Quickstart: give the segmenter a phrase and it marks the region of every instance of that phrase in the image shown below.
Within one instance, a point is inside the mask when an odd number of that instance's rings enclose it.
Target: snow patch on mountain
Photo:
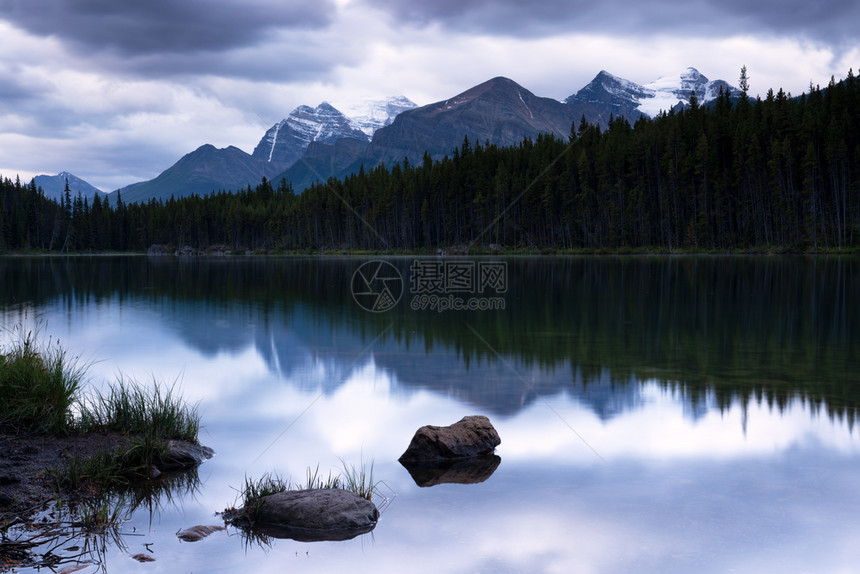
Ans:
[[[331,145],[340,139],[349,137],[369,141],[368,137],[360,130],[354,127],[350,119],[328,102],[323,102],[314,108],[304,105],[295,108],[286,118],[269,128],[254,151],[253,156],[270,162],[290,164],[299,158],[312,142],[317,141]]]
[[[642,86],[647,95],[639,100],[638,110],[652,118],[664,111],[668,111],[679,105],[689,106],[691,93],[694,92],[700,104],[705,104],[717,98],[721,88],[725,91],[729,91],[732,96],[737,96],[740,92],[723,80],[711,81],[696,69],[691,66],[679,74],[670,76],[663,76],[654,81]]]
[[[402,96],[379,99],[348,107],[349,116],[328,102],[322,102],[316,108],[305,105],[295,108],[286,118],[269,128],[253,152],[253,156],[274,163],[290,165],[302,156],[313,141],[331,145],[343,138],[351,138],[369,142],[376,130],[390,124],[397,115],[403,111],[417,107],[415,103]]]
[[[282,125],[287,121],[283,120],[271,128],[271,136],[268,131],[265,135],[266,141],[270,147],[268,161],[271,162],[277,140],[278,134]]]
[[[643,95],[643,86],[622,78],[613,75],[603,70],[598,76],[600,85],[606,92],[615,97],[620,97],[639,96]]]
[[[567,105],[587,107],[586,113],[593,113],[596,109],[599,119],[605,123],[611,115],[626,115],[633,122],[641,115],[653,117],[676,108],[689,106],[691,93],[695,91],[699,104],[703,105],[718,98],[721,89],[734,97],[740,96],[740,91],[723,80],[711,81],[694,68],[690,67],[679,74],[661,77],[649,83],[642,85],[613,75],[603,70],[590,83],[564,101]]]
[[[371,138],[378,129],[390,125],[396,116],[404,111],[418,107],[415,103],[403,96],[393,96],[387,98],[371,100],[355,104],[343,104],[338,106],[351,121],[351,125]]]

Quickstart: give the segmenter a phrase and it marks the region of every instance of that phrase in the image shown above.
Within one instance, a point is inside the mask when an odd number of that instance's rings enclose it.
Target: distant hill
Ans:
[[[194,194],[203,195],[222,190],[235,190],[258,184],[264,176],[271,178],[277,174],[277,169],[267,162],[253,157],[235,146],[219,149],[207,143],[185,156],[153,180],[130,185],[120,190],[124,203],[145,202],[153,198],[167,201],[172,195],[177,198]],[[110,195],[115,198],[115,193]]]
[[[63,199],[66,181],[68,181],[71,197],[75,197],[80,193],[82,197],[91,198],[97,195],[104,196],[105,192],[93,186],[86,181],[68,172],[63,171],[56,175],[39,175],[34,178],[36,186],[42,188],[46,197],[59,200]]]

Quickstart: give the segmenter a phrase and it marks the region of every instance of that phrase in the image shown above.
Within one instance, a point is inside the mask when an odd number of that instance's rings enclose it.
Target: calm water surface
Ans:
[[[854,427],[860,394],[860,262],[857,258],[720,257],[433,259],[448,274],[450,261],[504,264],[503,282],[480,294],[451,282],[443,293],[464,300],[492,295],[503,300],[504,309],[464,311],[413,310],[417,269],[412,258],[392,259],[391,285],[401,278],[402,298],[387,312],[366,312],[353,297],[355,273],[367,259],[299,258],[162,259],[140,257],[0,258],[0,316],[5,327],[39,321],[43,332],[89,363],[92,388],[126,375],[142,381],[175,381],[188,401],[198,402],[204,428],[199,439],[218,453],[200,467],[197,490],[162,500],[155,510],[138,509],[121,528],[123,546],[110,542],[101,565],[107,572],[408,572],[412,573],[549,572],[850,572],[860,564],[860,440]],[[274,472],[301,482],[309,467],[337,471],[342,463],[373,462],[383,514],[374,532],[348,541],[306,543],[279,538],[267,546],[249,543],[233,527],[195,543],[182,543],[174,534],[189,525],[222,523],[215,513],[235,503],[244,478]],[[501,435],[499,467],[482,482],[421,487],[397,461],[418,426],[450,424],[471,413],[488,415]],[[129,555],[148,552],[157,562],[140,565]]]

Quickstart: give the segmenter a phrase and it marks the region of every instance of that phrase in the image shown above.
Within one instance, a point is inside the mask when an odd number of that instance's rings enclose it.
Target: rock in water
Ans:
[[[305,541],[328,540],[345,540],[370,531],[374,528],[379,517],[379,512],[374,503],[350,491],[338,488],[286,491],[262,497],[253,518],[254,529],[273,537],[288,538]]]
[[[183,470],[196,467],[197,466],[214,455],[213,449],[200,445],[184,441],[174,440],[168,441],[168,450],[160,464],[160,470],[165,471]]]
[[[428,425],[418,429],[412,439],[407,449],[400,457],[399,461],[423,461],[461,459],[491,454],[501,442],[499,435],[487,417],[479,415],[465,417],[456,423],[443,427]]]
[[[216,525],[212,526],[198,525],[183,530],[177,533],[177,537],[181,540],[188,542],[195,542],[201,540],[214,532],[225,530],[225,526],[218,526]]]

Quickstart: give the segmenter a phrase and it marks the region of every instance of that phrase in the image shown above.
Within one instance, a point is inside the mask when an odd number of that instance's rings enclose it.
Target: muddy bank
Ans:
[[[12,434],[0,432],[0,524],[23,520],[49,502],[55,500],[58,492],[56,480],[50,471],[66,467],[71,458],[86,458],[102,452],[114,452],[128,444],[128,439],[119,433],[100,433],[72,434],[65,436],[42,436],[30,434]],[[74,498],[82,493],[62,492],[63,498]]]

